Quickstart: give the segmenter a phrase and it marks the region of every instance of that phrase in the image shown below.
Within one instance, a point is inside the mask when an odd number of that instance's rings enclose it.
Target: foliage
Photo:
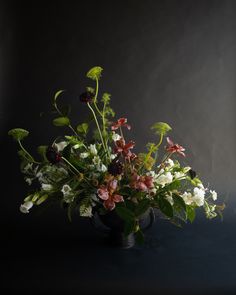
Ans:
[[[21,169],[25,180],[30,186],[34,184],[29,195],[25,198],[23,203],[20,207],[21,212],[26,213],[34,206],[41,206],[49,202],[61,204],[63,208],[67,208],[68,217],[71,221],[73,212],[78,212],[81,216],[91,218],[96,211],[105,214],[113,209],[124,222],[124,232],[127,236],[131,231],[135,233],[137,242],[143,242],[143,233],[139,223],[142,216],[151,208],[158,208],[168,220],[178,225],[182,222],[193,222],[196,216],[196,209],[201,208],[205,211],[206,217],[210,219],[222,214],[225,205],[215,204],[217,193],[203,186],[202,181],[190,167],[182,165],[174,156],[185,156],[183,147],[175,143],[167,136],[167,145],[164,149],[164,157],[159,160],[157,156],[166,134],[173,129],[166,123],[160,122],[153,124],[151,128],[158,136],[157,142],[147,143],[147,152],[142,152],[137,155],[134,151],[135,143],[131,141],[127,141],[125,131],[132,129],[125,118],[119,118],[116,122],[112,118],[116,115],[111,106],[111,95],[107,92],[99,94],[99,84],[103,68],[97,66],[89,70],[86,76],[95,82],[95,86],[90,84],[83,93],[80,102],[86,104],[92,118],[85,122],[77,122],[77,127],[72,127],[70,118],[57,106],[58,97],[62,98],[65,90],[60,90],[56,92],[52,100],[52,104],[58,116],[52,120],[54,126],[68,128],[68,132],[47,145],[39,146],[37,150],[41,160],[36,161],[30,153],[23,146],[21,141],[30,134],[27,130],[19,128],[13,129],[7,133],[19,143],[20,149],[18,153],[21,158]]]

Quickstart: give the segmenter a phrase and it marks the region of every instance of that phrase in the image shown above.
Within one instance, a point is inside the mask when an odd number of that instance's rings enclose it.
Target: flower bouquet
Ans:
[[[10,130],[9,134],[18,142],[20,148],[18,152],[21,159],[21,170],[27,183],[32,187],[20,208],[21,213],[28,213],[31,208],[41,205],[47,202],[60,203],[62,208],[66,208],[70,221],[73,212],[77,212],[84,217],[93,218],[97,214],[114,233],[114,229],[119,231],[123,239],[131,235],[135,236],[137,242],[142,242],[144,238],[141,223],[142,217],[151,210],[156,209],[167,219],[178,225],[188,221],[193,222],[196,208],[202,208],[205,212],[206,217],[210,219],[222,214],[224,206],[215,204],[217,193],[213,190],[203,186],[202,182],[192,169],[181,165],[176,156],[185,157],[185,149],[171,140],[166,134],[172,130],[168,123],[160,122],[153,124],[151,128],[157,136],[157,141],[148,143],[145,152],[137,154],[134,151],[135,143],[126,139],[125,135],[131,128],[126,118],[114,119],[115,114],[110,105],[111,95],[107,93],[99,94],[99,83],[102,71],[102,67],[94,67],[88,71],[87,77],[94,81],[95,87],[87,87],[85,92],[80,95],[80,103],[86,104],[92,116],[88,122],[81,122],[76,128],[72,126],[67,111],[59,107],[57,99],[63,95],[64,90],[57,91],[53,100],[53,106],[58,115],[53,121],[54,126],[67,127],[68,131],[62,137],[58,137],[47,146],[39,146],[37,150],[39,155],[36,160],[25,148],[21,142],[30,134],[27,130],[19,128]],[[160,159],[159,150],[166,136],[164,156]]]

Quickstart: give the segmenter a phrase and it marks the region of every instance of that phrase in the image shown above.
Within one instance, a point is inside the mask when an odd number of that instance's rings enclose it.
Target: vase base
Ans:
[[[121,232],[112,231],[112,229],[109,234],[108,241],[109,245],[111,246],[120,248],[125,249],[132,248],[135,244],[135,238],[133,233],[132,233],[127,236],[123,235],[125,234]]]

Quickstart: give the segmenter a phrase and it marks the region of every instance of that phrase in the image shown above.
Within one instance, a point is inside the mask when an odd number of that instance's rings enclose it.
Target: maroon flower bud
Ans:
[[[94,97],[94,94],[91,92],[88,91],[83,93],[80,95],[80,101],[84,103],[88,103],[93,101]]]
[[[121,162],[117,161],[117,159],[115,159],[109,164],[108,168],[108,172],[112,175],[115,176],[122,174],[123,170],[123,166]]]
[[[46,157],[50,163],[55,164],[61,161],[61,155],[52,147],[48,147],[48,148],[46,152]]]

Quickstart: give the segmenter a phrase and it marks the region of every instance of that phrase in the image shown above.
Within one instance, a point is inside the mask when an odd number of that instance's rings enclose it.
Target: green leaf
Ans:
[[[135,217],[134,213],[127,208],[122,206],[116,206],[116,208],[115,209],[117,214],[124,220],[128,222],[134,222],[132,221],[136,218]]]
[[[159,208],[163,214],[164,213],[167,216],[171,218],[173,217],[173,210],[172,205],[169,203],[170,202],[166,200],[164,196],[159,196],[159,202],[158,200]]]
[[[160,135],[164,135],[169,131],[173,129],[166,123],[162,122],[158,122],[156,123],[151,126],[151,129],[155,131],[155,133]]]
[[[77,126],[77,130],[78,132],[83,134],[87,134],[88,130],[88,124],[87,123],[83,123]]]
[[[42,196],[37,200],[36,205],[40,205],[41,204],[46,200],[47,200],[48,196],[47,194],[46,194]]]
[[[150,201],[146,199],[142,200],[141,200],[135,209],[135,215],[138,217],[145,213],[148,209],[150,206]]]
[[[102,70],[103,70],[100,66],[96,66],[92,68],[87,72],[86,76],[91,79],[94,80],[98,79],[99,80],[101,76]]]
[[[179,195],[175,194],[172,194],[172,197],[174,201],[174,204],[181,208],[185,211],[186,211],[186,205],[183,199],[183,197],[182,199]]]
[[[139,229],[135,234],[135,237],[136,243],[142,245],[144,242],[144,236],[143,232]]]
[[[191,224],[194,220],[196,215],[195,210],[194,208],[190,206],[186,206],[186,210],[187,218],[190,220]]]
[[[14,128],[16,129],[12,129],[8,131],[8,135],[13,137],[15,140],[19,141],[28,136],[29,134],[30,133],[26,130],[21,128]]]
[[[61,93],[62,93],[66,90],[60,90],[56,92],[54,96],[54,104],[56,104],[57,99]]]
[[[70,121],[68,117],[57,117],[59,118],[55,118],[53,121],[54,126],[59,126],[57,127],[62,126],[66,126],[70,125]]]

